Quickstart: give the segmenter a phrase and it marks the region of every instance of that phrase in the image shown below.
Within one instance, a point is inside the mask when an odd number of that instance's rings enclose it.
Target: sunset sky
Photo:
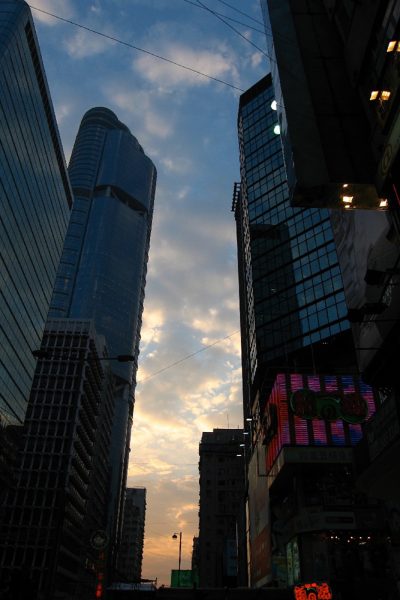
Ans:
[[[159,170],[148,274],[128,485],[147,487],[147,508],[143,576],[169,585],[171,569],[178,566],[178,540],[171,539],[174,532],[183,532],[182,568],[190,568],[192,541],[198,530],[198,447],[202,432],[218,427],[242,427],[240,348],[235,223],[231,209],[233,184],[240,179],[236,122],[240,91],[44,14],[32,9],[67,161],[83,112],[94,106],[108,106],[130,129]],[[268,72],[267,57],[249,42],[267,52],[258,0],[131,0],[33,0],[32,5],[172,60],[246,90]],[[229,26],[204,7],[230,17]]]

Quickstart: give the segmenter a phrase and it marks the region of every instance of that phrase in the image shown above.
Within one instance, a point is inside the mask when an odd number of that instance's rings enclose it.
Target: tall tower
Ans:
[[[213,429],[213,432],[203,432],[199,449],[199,469],[200,481],[198,562],[200,587],[234,587],[245,586],[247,582],[245,560],[244,498],[245,490],[243,453],[241,452],[243,444],[243,429]]]
[[[307,399],[315,392],[322,397],[332,395],[344,406],[358,402],[363,412],[361,422],[375,411],[373,396],[354,376],[355,358],[342,281],[329,210],[316,208],[294,208],[290,204],[272,77],[268,74],[240,97],[238,121],[240,152],[241,184],[235,186],[233,207],[237,226],[241,326],[242,336],[242,361],[246,456],[246,475],[248,483],[248,528],[251,586],[260,587],[272,582],[285,586],[298,581],[299,573],[290,570],[290,540],[280,536],[285,519],[293,518],[308,506],[298,491],[313,475],[322,479],[327,470],[350,491],[345,499],[327,498],[321,513],[321,524],[332,505],[355,505],[353,493],[354,479],[352,451],[344,448],[359,441],[362,434],[360,421],[342,411],[324,415],[295,413],[289,399],[299,390],[313,387]],[[313,445],[325,448],[312,456],[312,470],[303,463],[308,461],[302,450]],[[306,562],[310,552],[301,553],[303,577],[312,577],[312,566]],[[304,540],[304,548],[310,541],[303,523],[292,530]],[[287,560],[288,566],[286,582],[278,582],[279,565]],[[293,503],[287,513],[278,512],[285,503],[285,496],[292,498]],[[285,456],[284,446],[292,446],[294,459]],[[325,535],[326,526],[320,524],[314,528]],[[328,447],[339,447],[331,456]]]
[[[24,1],[0,0],[0,196],[1,208],[0,231],[0,331],[1,339],[0,366],[0,427],[1,451],[7,454],[0,471],[0,488],[5,489],[10,482],[10,462],[8,452],[12,445],[9,433],[24,421],[35,362],[31,350],[39,347],[43,331],[67,225],[72,196],[51,99],[32,18],[28,5]]]
[[[297,209],[290,206],[287,182],[271,76],[267,75],[241,96],[238,119],[240,152],[241,186],[235,185],[234,206],[237,230],[244,397],[246,417],[250,418],[258,391],[270,391],[278,368],[305,368],[311,371],[328,372],[338,366],[337,349],[341,347],[340,362],[342,368],[353,368],[355,362],[340,269],[328,209]]]
[[[141,578],[143,554],[146,505],[146,488],[127,488],[125,501],[123,523],[121,544],[118,559],[118,573],[128,582],[132,582],[140,583]]]
[[[74,146],[69,167],[69,173],[74,195],[74,203],[56,281],[49,314],[54,318],[93,319],[97,333],[104,336],[109,355],[133,355],[133,363],[113,363],[112,368],[115,379],[115,404],[110,459],[112,467],[108,533],[111,540],[118,538],[121,525],[121,514],[128,463],[131,428],[147,265],[156,181],[156,169],[136,139],[110,109],[99,107],[89,110],[83,117]]]

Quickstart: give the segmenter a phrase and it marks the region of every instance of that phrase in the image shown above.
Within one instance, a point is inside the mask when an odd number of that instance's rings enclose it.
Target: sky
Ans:
[[[158,177],[150,252],[128,479],[128,486],[147,488],[147,508],[142,576],[169,586],[171,569],[178,568],[178,541],[171,536],[182,531],[182,569],[190,568],[193,537],[198,534],[198,451],[202,432],[215,428],[242,427],[240,342],[235,219],[231,211],[233,184],[239,180],[237,114],[240,91],[59,20],[32,8],[45,67],[67,162],[83,113],[94,106],[108,106],[130,129],[157,167]],[[169,0],[32,0],[32,5],[170,59],[246,90],[268,72],[267,57],[250,43],[266,51],[259,0],[200,0]],[[241,22],[227,21],[242,37],[204,7]]]

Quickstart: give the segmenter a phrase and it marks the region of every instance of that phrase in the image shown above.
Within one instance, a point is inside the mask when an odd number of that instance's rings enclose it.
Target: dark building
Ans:
[[[104,336],[110,356],[131,355],[134,361],[124,364],[112,363],[112,371],[115,378],[115,407],[110,455],[112,468],[107,531],[111,541],[111,553],[115,565],[116,551],[122,523],[122,511],[127,472],[140,334],[156,179],[156,169],[136,139],[111,110],[104,108],[93,108],[84,115],[75,142],[69,167],[69,173],[74,195],[74,204],[62,254],[50,308],[50,316],[77,319],[93,319],[96,331]]]
[[[400,495],[397,460],[400,443],[400,393],[397,374],[397,358],[400,347],[400,236],[399,217],[400,109],[399,68],[400,10],[398,2],[347,2],[343,0],[327,0],[313,3],[272,0],[261,0],[272,63],[273,75],[293,204],[342,207],[345,211],[333,211],[332,220],[360,370],[365,381],[376,389],[381,403],[374,417],[366,424],[364,437],[358,449],[359,484],[363,490],[385,499],[389,508],[388,523],[395,522],[391,515],[399,509]],[[400,560],[398,556],[394,561],[397,577],[400,581]],[[367,211],[362,208],[374,208],[379,210]]]
[[[213,429],[213,432],[203,432],[199,449],[200,498],[199,507],[199,537],[197,551],[197,560],[199,571],[199,585],[206,588],[233,587],[246,585],[245,553],[244,496],[245,484],[243,430],[225,429]]]
[[[338,367],[337,352],[341,353],[340,364],[343,371],[355,368],[355,359],[340,268],[328,209],[293,209],[290,203],[280,136],[275,133],[278,119],[274,103],[274,91],[271,76],[267,75],[240,97],[238,121],[240,153],[241,184],[235,186],[233,207],[237,230],[240,305],[242,341],[243,392],[246,418],[256,414],[263,406],[257,408],[257,403],[265,403],[265,395],[272,387],[277,370],[282,368],[326,372]]]
[[[241,96],[238,123],[240,150],[241,184],[235,186],[233,207],[237,225],[244,409],[246,425],[247,513],[250,585],[257,587],[268,585],[288,586],[310,579],[333,581],[336,591],[356,593],[357,574],[351,579],[341,560],[347,553],[353,562],[362,560],[358,547],[350,551],[342,549],[356,536],[371,561],[375,553],[382,553],[382,537],[386,532],[384,514],[380,501],[357,492],[354,447],[362,438],[362,424],[375,413],[377,400],[371,390],[358,377],[355,355],[330,212],[326,208],[293,208],[290,204],[272,77],[268,75]],[[377,577],[372,571],[363,573],[364,579]],[[381,212],[377,218],[386,223],[386,216]],[[337,481],[337,491],[333,492],[332,481]],[[293,398],[300,402],[297,413]]]
[[[0,406],[1,452],[6,454],[0,461],[9,466],[15,441],[15,427],[23,424],[35,365],[31,350],[39,347],[43,331],[69,216],[69,207],[72,203],[72,196],[46,77],[32,18],[28,5],[24,1],[0,0],[0,187],[1,209],[0,232],[0,332],[1,338],[0,369]]]
[[[397,3],[383,0],[364,4],[339,0],[327,0],[319,2],[292,2],[288,0],[261,0],[271,60],[271,66],[279,112],[288,178],[293,203],[298,206],[322,206],[379,209],[394,204],[398,209],[399,109],[398,43],[400,18]]]
[[[9,581],[14,597],[18,597],[15,586],[19,579],[26,578],[30,596],[49,599],[64,598],[86,599],[95,593],[99,571],[105,573],[105,561],[93,540],[94,533],[107,529],[107,500],[110,482],[111,468],[108,450],[110,443],[114,410],[114,385],[103,340],[98,338],[90,321],[62,319],[47,322],[27,410],[18,462],[16,490],[10,490],[2,507],[0,565],[3,582]]]
[[[118,578],[124,581],[134,583],[139,583],[141,579],[144,539],[146,504],[146,488],[127,488],[126,493],[121,540],[118,557]]]
[[[269,555],[266,566],[270,573],[270,583],[283,587],[314,581],[329,583],[334,596],[349,600],[355,596],[372,599],[382,594],[382,598],[391,598],[395,585],[391,571],[392,563],[388,547],[386,517],[383,503],[367,490],[363,494],[358,486],[354,450],[362,438],[366,420],[376,412],[376,398],[372,390],[357,377],[349,375],[319,375],[283,373],[277,375],[275,384],[268,399],[262,425],[256,424],[259,441],[256,460],[253,455],[248,472],[254,477],[265,477],[267,481],[269,518],[265,527],[270,533]]]

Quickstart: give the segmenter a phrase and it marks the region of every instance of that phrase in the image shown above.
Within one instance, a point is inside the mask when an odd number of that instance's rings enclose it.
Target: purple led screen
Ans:
[[[330,421],[320,418],[308,419],[302,418],[294,414],[289,405],[290,396],[293,392],[304,389],[316,392],[343,394],[355,393],[363,398],[368,407],[367,419],[373,415],[376,409],[374,395],[371,388],[354,376],[348,375],[315,375],[293,374],[278,374],[266,406],[271,405],[276,405],[277,424],[276,433],[269,442],[267,450],[267,470],[270,470],[283,446],[352,446],[358,443],[362,436],[362,424],[350,424],[340,418]]]

